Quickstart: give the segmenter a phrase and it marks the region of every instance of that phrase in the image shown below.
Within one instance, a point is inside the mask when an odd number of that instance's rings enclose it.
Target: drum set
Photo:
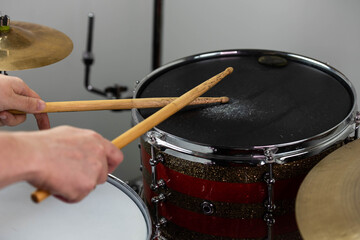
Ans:
[[[141,166],[143,179],[140,193],[134,192],[127,184],[113,176],[109,175],[107,183],[97,188],[83,202],[68,206],[50,198],[38,205],[33,205],[24,194],[29,192],[30,186],[20,183],[0,191],[0,236],[5,239],[26,239],[30,234],[40,239],[48,238],[51,230],[52,238],[71,239],[74,233],[81,239],[99,239],[99,231],[109,238],[140,239],[298,239],[354,239],[360,237],[359,170],[360,143],[357,139],[360,121],[356,103],[356,92],[350,81],[340,72],[329,65],[308,57],[286,52],[255,49],[233,49],[203,53],[186,57],[157,68],[135,86],[133,98],[177,97],[197,85],[209,75],[214,75],[231,65],[235,71],[222,83],[208,91],[204,96],[228,96],[229,102],[225,104],[196,105],[184,108],[140,137]],[[72,50],[71,40],[64,34],[52,29],[35,24],[9,21],[8,17],[2,16],[0,31],[0,71],[16,70],[39,67],[56,62],[66,57]],[[138,124],[155,112],[154,108],[135,109],[130,110],[134,126]]]

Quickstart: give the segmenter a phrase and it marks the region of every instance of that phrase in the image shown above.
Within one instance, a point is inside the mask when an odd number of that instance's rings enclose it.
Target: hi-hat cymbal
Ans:
[[[7,71],[20,70],[41,67],[54,63],[63,59],[70,54],[73,48],[73,44],[69,37],[68,37],[63,33],[49,27],[31,23],[12,21],[8,32],[0,32],[0,71]]]
[[[353,239],[360,239],[360,140],[356,140],[338,149],[326,157],[313,168],[306,177],[299,190],[296,201],[296,217],[299,229],[304,240],[313,239],[319,240],[338,239],[346,240]]]

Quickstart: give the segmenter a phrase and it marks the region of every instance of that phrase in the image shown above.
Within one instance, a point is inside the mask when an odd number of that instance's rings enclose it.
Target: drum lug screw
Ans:
[[[159,179],[157,182],[157,184],[151,184],[150,186],[151,190],[156,191],[160,189],[160,188],[165,189],[166,185],[166,183],[163,179]]]
[[[150,188],[152,191],[157,191],[158,189],[158,185],[154,184],[152,184],[151,183]]]
[[[158,180],[157,185],[161,188],[165,188],[166,186],[166,184],[164,180],[163,179],[159,179],[161,180]]]
[[[164,162],[165,158],[163,154],[160,153],[156,155],[156,160],[159,164],[159,162],[162,163]]]
[[[167,221],[163,216],[162,218],[160,218],[158,223],[157,224],[157,225],[162,226],[166,225]]]
[[[269,185],[270,184],[275,184],[275,179],[270,177],[270,174],[269,173],[265,173],[264,177],[264,181]]]
[[[152,158],[149,160],[150,165],[152,166],[156,166],[158,163],[156,159]]]
[[[275,208],[276,210],[276,205],[275,204],[271,204],[267,201],[265,201],[264,205],[268,213],[270,213],[274,212]]]
[[[272,214],[270,213],[266,213],[264,217],[264,221],[266,221],[267,225],[271,227],[272,226],[275,224],[275,219],[274,219]]]
[[[159,195],[152,198],[151,201],[153,203],[158,204],[160,202],[165,200],[166,199],[165,195],[161,193],[160,195],[159,193]]]
[[[211,202],[205,201],[201,204],[201,208],[204,214],[207,215],[212,215],[215,211],[215,207]]]

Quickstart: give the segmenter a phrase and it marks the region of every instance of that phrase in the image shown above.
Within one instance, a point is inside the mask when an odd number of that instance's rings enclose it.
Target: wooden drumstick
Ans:
[[[111,142],[120,149],[124,147],[160,123],[180,110],[191,102],[196,98],[200,96],[214,86],[223,79],[223,78],[232,73],[233,69],[231,66],[224,71],[218,74],[211,78],[194,88],[184,94],[175,100],[159,110],[147,118],[128,130],[124,133],[118,137]],[[36,190],[31,196],[32,200],[37,203],[41,202],[51,194],[46,191],[40,190]]]
[[[75,101],[53,102],[46,102],[46,108],[40,113],[70,112],[85,111],[110,110],[120,110],[136,108],[157,108],[165,106],[176,99],[176,97],[165,97],[161,98],[148,98],[126,99],[100,100]],[[229,97],[198,97],[188,105],[195,105],[217,103],[225,103],[229,101]],[[10,113],[15,114],[26,114],[25,112],[16,110],[9,110]]]

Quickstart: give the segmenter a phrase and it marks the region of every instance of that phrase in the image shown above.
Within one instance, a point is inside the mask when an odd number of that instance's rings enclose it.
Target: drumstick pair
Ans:
[[[232,73],[233,69],[231,66],[224,71],[214,76],[196,87],[192,89],[173,101],[150,116],[127,131],[112,141],[113,144],[120,149],[124,147],[160,123],[183,108],[195,99],[203,94],[223,79],[223,78]],[[46,191],[37,189],[31,196],[34,202],[40,202],[46,198],[51,194]]]

